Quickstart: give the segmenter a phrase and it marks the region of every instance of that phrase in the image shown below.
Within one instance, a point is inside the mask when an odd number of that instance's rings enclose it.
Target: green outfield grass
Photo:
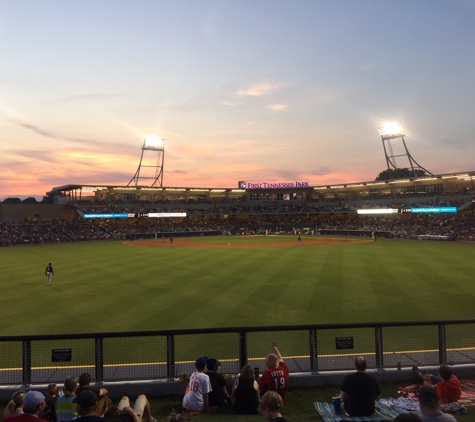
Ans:
[[[155,248],[128,246],[120,242],[82,243],[0,248],[1,274],[0,278],[2,319],[0,335],[12,335],[150,330],[187,328],[334,323],[475,318],[475,284],[473,280],[473,245],[464,244],[382,239],[377,242],[323,246],[264,248]],[[228,243],[249,241],[246,237],[196,238],[196,242]],[[52,287],[47,287],[44,269],[49,261],[53,263],[55,274]],[[262,241],[276,241],[275,237],[262,237]]]
[[[475,318],[475,286],[472,268],[474,245],[466,244],[397,240],[322,246],[306,246],[299,248],[296,241],[292,247],[226,248],[227,244],[255,242],[244,237],[195,238],[189,240],[224,244],[222,248],[180,248],[178,239],[174,249],[130,246],[119,242],[103,242],[4,248],[0,249],[2,274],[0,278],[2,319],[0,335],[51,334],[244,326],[272,326],[305,324],[402,321]],[[166,362],[166,339],[162,337],[104,338],[105,364]],[[177,362],[196,359],[197,351],[225,360],[238,358],[238,338],[234,333],[175,336]],[[51,349],[70,348],[74,350],[72,361],[53,365],[77,368],[94,364],[94,340],[49,340],[36,343],[32,351],[32,367],[42,367],[51,365]],[[269,350],[270,341],[277,340],[285,357],[308,355],[308,331],[248,333],[249,358],[262,358]],[[404,350],[412,351],[438,348],[437,327],[384,328],[385,353]],[[345,353],[334,349],[335,336],[353,336],[355,345],[351,355],[374,353],[374,328],[318,331],[319,355]],[[319,389],[290,391],[285,414],[292,420],[318,420],[310,404],[315,400],[329,401],[338,388],[328,387]],[[2,342],[0,346],[0,368],[22,368],[22,342]],[[448,347],[475,347],[472,327],[454,325],[447,328]],[[173,407],[180,411],[181,397],[151,401],[153,413],[163,419]],[[200,415],[197,419],[232,420],[244,417],[233,415],[230,408],[222,408],[213,415]],[[56,273],[52,287],[47,287],[43,269],[52,261]],[[397,386],[383,384],[384,397],[394,396]],[[263,242],[288,241],[289,237],[269,237],[258,238]],[[457,420],[468,420],[473,412],[470,408],[467,416],[457,416]],[[259,414],[245,420],[261,420]]]

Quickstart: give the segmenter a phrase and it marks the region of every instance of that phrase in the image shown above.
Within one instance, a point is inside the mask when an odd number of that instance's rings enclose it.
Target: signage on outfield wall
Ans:
[[[141,213],[137,214],[133,213],[107,213],[85,214],[82,216],[86,219],[103,219],[124,218],[147,217],[155,218],[172,217],[185,217],[188,215],[183,212],[181,213]]]
[[[184,213],[149,213],[144,216],[146,216],[154,218],[171,217],[186,217],[187,215],[187,214],[183,212]]]
[[[457,207],[429,207],[425,208],[411,208],[411,213],[453,213],[457,212]]]
[[[258,189],[281,188],[294,188],[309,187],[309,182],[304,182],[300,181],[292,182],[270,183],[268,182],[254,183],[250,183],[243,181],[239,181],[238,184],[239,189]]]
[[[88,213],[83,214],[83,218],[98,219],[102,219],[123,218],[127,218],[131,216],[130,214],[124,213],[96,213],[92,214]],[[134,216],[133,213],[132,216]]]
[[[357,214],[386,214],[397,213],[398,211],[398,209],[386,209],[382,208],[380,209],[362,209],[357,210]]]
[[[368,209],[363,209],[357,210],[357,214],[389,214],[401,212],[404,213],[427,213],[425,214],[434,213],[452,213],[457,212],[457,207],[428,207],[424,208],[388,209],[384,208]]]

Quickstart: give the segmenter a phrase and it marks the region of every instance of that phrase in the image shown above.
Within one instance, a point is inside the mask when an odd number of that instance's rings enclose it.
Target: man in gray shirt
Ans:
[[[439,399],[437,391],[434,387],[428,386],[422,386],[419,391],[419,403],[420,409],[422,413],[422,422],[456,422],[456,419],[452,415],[444,413],[440,410]]]

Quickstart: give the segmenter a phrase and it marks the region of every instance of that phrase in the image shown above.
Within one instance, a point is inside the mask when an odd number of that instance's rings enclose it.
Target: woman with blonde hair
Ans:
[[[267,391],[263,396],[260,402],[259,407],[259,411],[264,417],[268,422],[287,422],[287,420],[283,417],[281,413],[283,408],[283,401],[281,396],[275,391]]]
[[[11,399],[7,405],[4,412],[4,417],[6,416],[23,414],[23,398],[26,392],[22,390],[18,390],[20,391],[17,391],[13,394]]]
[[[236,414],[258,414],[259,398],[259,386],[257,382],[254,378],[254,373],[252,367],[249,365],[245,365],[242,369],[237,380],[235,382],[233,386],[231,398],[233,409]]]

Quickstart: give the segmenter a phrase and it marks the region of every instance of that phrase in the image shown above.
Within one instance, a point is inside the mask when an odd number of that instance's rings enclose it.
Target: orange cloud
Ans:
[[[269,84],[264,83],[252,85],[248,88],[240,89],[237,93],[238,97],[247,96],[257,96],[257,97],[261,96],[266,95],[274,91],[279,90],[282,86],[282,84]]]

